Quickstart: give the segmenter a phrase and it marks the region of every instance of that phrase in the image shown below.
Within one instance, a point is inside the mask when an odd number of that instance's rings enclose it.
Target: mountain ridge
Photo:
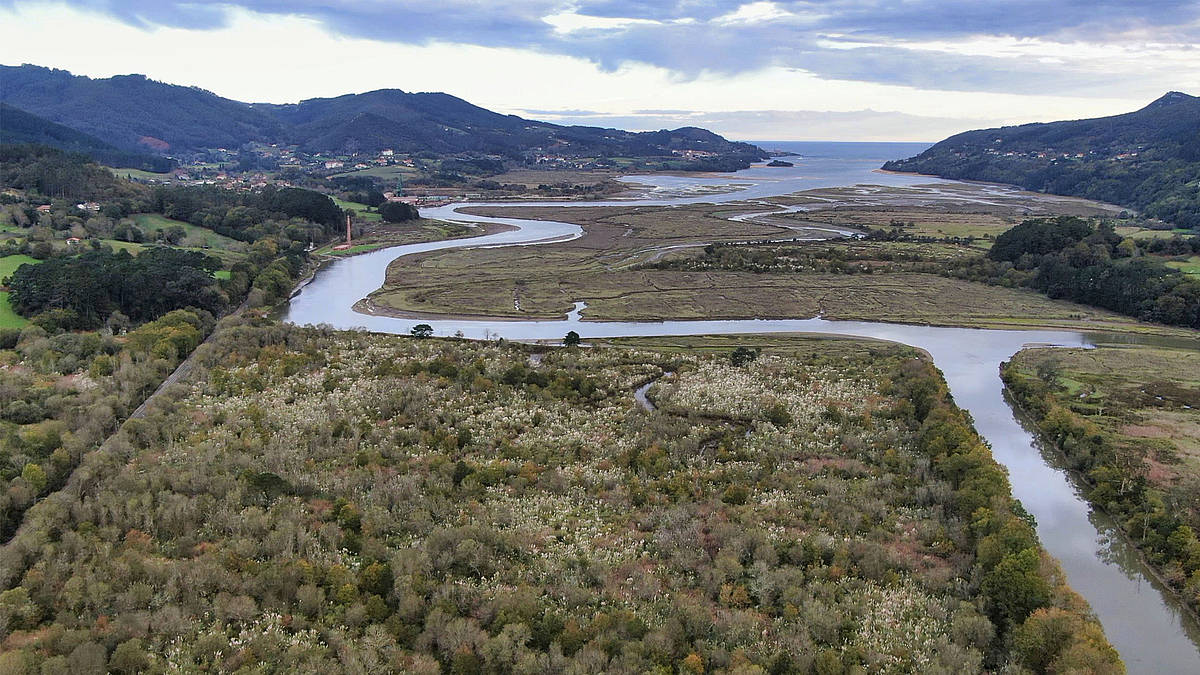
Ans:
[[[314,98],[288,104],[248,103],[225,98],[201,88],[159,82],[138,74],[96,79],[25,63],[21,66],[0,66],[1,101],[53,122],[88,134],[128,151],[166,150],[177,153],[216,148],[236,148],[253,142],[290,144],[311,153],[374,152],[389,149],[408,152],[479,153],[515,156],[552,147],[558,155],[667,156],[676,150],[690,150],[750,160],[766,158],[764,150],[750,144],[729,141],[709,131],[697,135],[690,126],[671,131],[637,132],[581,126],[565,126],[496,113],[444,92],[408,92],[398,89],[382,89],[327,98]]]
[[[935,175],[947,178],[1009,183],[1034,191],[1095,199],[1133,208],[1146,215],[1186,228],[1200,227],[1200,98],[1172,90],[1139,110],[1107,117],[1040,123],[969,131],[946,138],[915,157],[885,163],[883,169]]]
[[[69,152],[85,154],[103,163],[116,167],[141,169],[151,171],[165,171],[170,169],[171,161],[165,158],[121,149],[89,134],[48,120],[0,101],[0,132],[5,143],[22,143],[46,145]]]

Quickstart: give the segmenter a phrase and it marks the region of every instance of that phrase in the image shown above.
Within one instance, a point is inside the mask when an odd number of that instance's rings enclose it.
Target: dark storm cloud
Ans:
[[[159,25],[205,29],[219,27],[228,20],[227,9],[236,6],[271,15],[298,15],[317,20],[339,34],[412,44],[440,41],[486,46],[530,49],[585,58],[611,70],[631,61],[656,65],[688,78],[702,71],[734,74],[772,65],[805,70],[824,77],[941,89],[1014,92],[1078,90],[1105,82],[1101,75],[1077,72],[1064,65],[1026,58],[1001,58],[905,48],[904,41],[961,39],[976,36],[1046,37],[1104,42],[1138,30],[1160,42],[1200,43],[1200,4],[1194,0],[1057,0],[995,0],[987,3],[958,0],[912,0],[904,3],[869,0],[782,0],[771,4],[766,20],[730,21],[750,0],[678,0],[671,2],[616,0],[514,0],[502,3],[485,0],[232,0],[216,3],[163,0],[67,0],[72,4],[109,14],[136,26]],[[544,18],[566,12],[609,20],[606,26],[562,32]],[[639,20],[635,23],[612,24],[610,20]],[[844,48],[832,48],[841,39]]]

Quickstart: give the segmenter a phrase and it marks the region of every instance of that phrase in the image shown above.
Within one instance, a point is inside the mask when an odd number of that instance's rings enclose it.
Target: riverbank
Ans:
[[[514,227],[495,223],[483,223],[474,225],[426,219],[422,219],[408,223],[370,223],[358,238],[354,239],[350,247],[338,249],[345,242],[328,244],[311,252],[310,255],[324,259],[336,259],[366,253],[384,248],[424,242],[477,237],[515,229]]]
[[[820,317],[832,319],[985,328],[1052,328],[1140,333],[1170,333],[1173,329],[1141,323],[1108,311],[1052,300],[1035,292],[913,273],[835,274],[713,269],[696,272],[668,270],[660,261],[693,259],[708,243],[785,240],[797,237],[796,227],[810,226],[843,231],[883,226],[899,218],[947,237],[978,235],[976,242],[987,242],[1029,213],[1050,214],[1061,208],[1079,214],[1096,208],[1079,200],[1030,205],[1004,191],[1001,197],[973,188],[924,187],[908,188],[832,188],[752,202],[729,201],[716,204],[691,204],[668,208],[640,205],[504,206],[471,206],[462,212],[476,218],[531,218],[549,222],[566,214],[585,231],[583,238],[530,248],[498,248],[447,251],[399,258],[389,266],[386,280],[361,307],[376,316],[527,320],[561,320],[574,302],[587,302],[586,321],[619,321]],[[785,212],[770,222],[746,215],[777,209],[814,209],[802,212]],[[903,243],[882,242],[888,261],[906,254]],[[966,241],[942,247],[976,254],[979,247]]]
[[[1194,619],[1200,606],[1200,543],[1194,534],[1200,527],[1200,512],[1195,503],[1195,486],[1200,483],[1200,367],[1200,348],[1178,349],[1141,345],[1102,346],[1088,352],[1031,350],[1021,351],[1004,367],[1003,376],[1014,404],[1029,418],[1047,443],[1061,453],[1069,467],[1086,486],[1085,496],[1095,506],[1109,514],[1163,584],[1179,597]]]
[[[197,355],[197,366],[145,419],[124,427],[76,487],[33,511],[18,540],[0,555],[11,619],[0,664],[36,671],[91,641],[112,640],[166,671],[197,663],[232,671],[254,659],[286,658],[318,670],[384,653],[401,671],[468,663],[500,671],[545,662],[550,670],[646,670],[667,665],[719,669],[983,672],[1014,663],[1120,673],[1119,658],[1009,498],[1006,478],[950,399],[939,374],[908,347],[881,343],[797,341],[795,354],[769,353],[736,367],[724,355],[623,349],[549,349],[491,342],[410,338],[277,324],[248,317],[227,323]],[[934,435],[968,429],[958,470],[969,479],[956,485],[932,451]],[[676,373],[654,413],[637,407],[629,391],[668,362]],[[474,642],[450,645],[418,638],[454,625],[473,631]],[[966,517],[984,492],[992,509],[986,523]],[[108,510],[97,527],[89,504],[138,505]],[[103,581],[110,593],[88,600],[77,591]],[[143,612],[173,620],[136,624]],[[160,570],[149,577],[127,574],[128,568]],[[325,635],[339,635],[338,650],[329,649]]]
[[[479,321],[427,319],[436,334],[511,340],[561,340],[566,331],[573,329],[589,341],[626,336],[789,333],[806,332],[867,336],[925,348],[945,375],[956,403],[969,412],[982,436],[992,445],[994,457],[1021,479],[1012,484],[1013,491],[1038,523],[1039,538],[1061,563],[1071,585],[1084,594],[1134,672],[1188,672],[1198,664],[1196,627],[1176,613],[1146,579],[1136,558],[1114,557],[1115,544],[1092,519],[1086,503],[1076,495],[1066,475],[1046,463],[1035,448],[1031,435],[1018,424],[1004,398],[997,365],[1030,343],[1083,347],[1089,344],[1080,332],[971,330],[864,322],[840,322],[820,320],[713,320],[606,323],[580,320],[574,310],[565,321]],[[416,246],[366,255],[330,266],[322,277],[292,302],[287,320],[407,334],[414,321],[354,313],[344,299],[371,295],[395,258],[432,250],[428,246]],[[579,236],[580,227],[560,221],[502,220],[523,228],[480,244],[517,247],[516,269],[531,273],[542,270],[535,249],[523,245]],[[634,236],[643,216],[653,228],[653,208],[627,222],[610,223],[617,238]],[[862,181],[845,173],[847,163],[834,163],[830,174],[808,182],[844,185]],[[739,196],[770,197],[766,193],[801,181],[794,179],[749,187]],[[555,205],[554,218],[598,205]],[[664,205],[658,202],[601,205],[631,210]],[[457,219],[451,207],[435,210],[438,217]],[[669,202],[681,209],[696,205],[686,198]],[[733,200],[732,196],[696,198],[695,202]],[[627,261],[626,251],[612,263]],[[733,229],[745,225],[735,222],[724,225]],[[476,285],[478,292],[488,292],[487,285]],[[497,254],[515,249],[489,249]]]

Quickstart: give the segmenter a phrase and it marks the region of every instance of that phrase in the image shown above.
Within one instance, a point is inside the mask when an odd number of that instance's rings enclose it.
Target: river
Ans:
[[[405,319],[357,313],[351,305],[382,286],[389,263],[402,256],[428,251],[464,247],[532,245],[582,236],[582,229],[568,221],[570,207],[606,205],[671,205],[757,199],[810,189],[858,185],[909,186],[948,183],[937,179],[875,172],[884,157],[804,157],[792,168],[755,168],[718,177],[639,176],[628,179],[645,187],[643,198],[606,202],[542,202],[517,205],[563,207],[563,222],[461,215],[457,210],[484,204],[459,204],[422,211],[422,216],[465,222],[503,223],[518,229],[480,237],[397,246],[338,260],[327,265],[288,303],[283,320],[298,324],[319,324],[405,334],[417,323],[429,323],[437,335],[461,335],[468,338],[521,340],[560,339],[571,329],[586,338],[712,334],[819,333],[884,339],[925,349],[944,374],[957,404],[968,411],[999,462],[1008,468],[1015,495],[1035,518],[1044,548],[1061,561],[1070,585],[1087,599],[1132,673],[1200,673],[1200,627],[1158,583],[1106,516],[1093,510],[1081,495],[1081,488],[1063,468],[1053,452],[1044,452],[1032,434],[1021,425],[1004,398],[998,365],[1027,345],[1090,346],[1109,337],[1058,330],[991,330],[807,319],[610,322],[582,320],[586,307],[579,302],[564,321]],[[1009,189],[996,185],[997,195]]]

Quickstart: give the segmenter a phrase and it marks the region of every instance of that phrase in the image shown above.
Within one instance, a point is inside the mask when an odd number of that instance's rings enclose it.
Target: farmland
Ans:
[[[24,264],[38,264],[40,261],[27,255],[18,254],[0,257],[0,282],[8,277],[19,267]]]

